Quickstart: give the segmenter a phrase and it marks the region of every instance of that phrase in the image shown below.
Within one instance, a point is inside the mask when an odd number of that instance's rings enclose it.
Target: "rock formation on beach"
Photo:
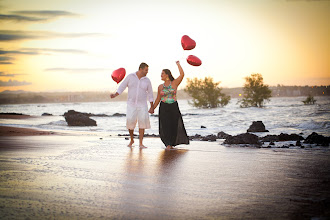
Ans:
[[[329,146],[330,141],[330,137],[325,137],[316,133],[317,132],[314,132],[306,138],[304,142],[304,143],[311,144],[315,144],[323,146]]]
[[[262,137],[259,139],[263,142],[270,142],[287,141],[298,141],[303,140],[305,139],[301,136],[296,134],[288,134],[282,133],[279,135],[267,135],[264,137]]]
[[[109,115],[103,114],[94,114],[90,113],[78,112],[74,110],[69,110],[68,112],[64,113],[64,116],[71,115],[79,114],[82,115],[89,117],[109,117]]]
[[[261,141],[260,143],[258,136],[253,134],[247,133],[243,134],[241,134],[234,136],[228,136],[224,142],[224,144],[248,144],[257,145],[261,145]]]
[[[265,126],[262,121],[253,121],[252,125],[250,125],[249,130],[248,128],[247,132],[269,132],[269,131],[265,129]]]
[[[89,118],[88,114],[84,113],[77,112],[73,110],[69,110],[68,112],[64,113],[64,115],[65,119],[68,124],[68,126],[97,126],[96,121],[92,119]]]

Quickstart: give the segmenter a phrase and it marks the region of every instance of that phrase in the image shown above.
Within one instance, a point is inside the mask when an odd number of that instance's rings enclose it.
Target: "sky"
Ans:
[[[0,92],[7,90],[21,90],[37,92],[74,91],[115,91],[118,86],[111,78],[111,73],[118,68],[125,68],[127,74],[137,71],[140,63],[145,62],[150,66],[148,75],[155,91],[162,82],[160,77],[162,69],[170,69],[175,78],[180,74],[174,61],[179,60],[187,78],[197,78],[212,77],[223,88],[242,87],[246,77],[259,72],[263,77],[264,83],[270,86],[285,85],[289,86],[296,85],[301,86],[330,85],[330,0],[155,0],[28,0],[0,0]],[[196,41],[196,47],[192,50],[183,50],[180,39],[184,34]],[[202,66],[193,66],[187,63],[186,58],[190,55],[196,55],[202,62]],[[187,83],[185,79],[178,89],[183,89]]]

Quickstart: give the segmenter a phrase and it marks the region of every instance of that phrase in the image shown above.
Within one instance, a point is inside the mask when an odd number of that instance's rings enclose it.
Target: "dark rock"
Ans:
[[[304,142],[304,143],[313,144],[317,144],[323,146],[329,146],[330,138],[330,137],[326,137],[322,135],[320,135],[315,132],[314,132],[306,138]]]
[[[200,139],[202,138],[202,136],[198,134],[193,135],[195,136],[189,136],[189,140]]]
[[[303,140],[305,139],[301,136],[296,134],[290,134],[290,135],[288,134],[282,133],[278,136],[279,138],[278,142],[279,141],[294,141]]]
[[[222,139],[228,139],[226,138],[230,137],[232,136],[222,131],[217,134],[217,138]]]
[[[81,114],[78,114],[74,115],[69,115],[65,116],[65,119],[68,124],[68,126],[97,126],[96,121],[92,119],[91,119],[87,116]]]
[[[43,113],[42,116],[52,116],[52,114],[47,113]]]
[[[270,142],[269,145],[275,145],[275,143],[274,142]]]
[[[155,134],[144,134],[144,137],[159,137],[159,135]],[[119,137],[124,136],[126,140],[130,139],[128,137],[131,135],[129,134],[118,134]],[[135,138],[139,138],[139,135],[133,134],[134,139]]]
[[[130,134],[118,134],[118,136],[130,136]],[[133,133],[133,137],[138,137],[138,135],[134,134]]]
[[[20,113],[10,113],[6,112],[8,113],[0,113],[0,115],[15,115],[24,116],[24,114]]]
[[[258,136],[257,136],[253,134],[247,133],[243,133],[245,134],[240,134],[235,136],[231,136],[227,138],[224,142],[224,144],[249,144],[260,145],[261,143],[259,141]]]
[[[296,146],[302,146],[300,141],[299,139],[296,143]]]
[[[83,115],[89,117],[92,115],[89,113],[78,112],[74,110],[68,110],[68,112],[66,112],[65,111],[64,116],[77,115]]]
[[[269,132],[269,131],[265,129],[265,126],[262,121],[253,121],[252,125],[250,125],[249,130],[248,128],[247,132]]]
[[[279,148],[289,148],[289,146],[284,145]]]
[[[202,125],[201,128],[206,128],[206,127]]]
[[[89,118],[89,116],[83,113],[77,112],[73,110],[69,110],[68,112],[64,113],[64,115],[65,119],[68,124],[68,126],[97,126],[96,121],[92,119]]]
[[[216,141],[217,137],[218,136],[212,135],[208,135],[204,137],[200,140],[205,141],[213,141],[211,142]]]
[[[126,116],[126,114],[116,113],[111,116],[117,117],[121,117]]]
[[[260,140],[264,142],[269,142],[286,141],[296,141],[303,140],[305,139],[301,136],[296,134],[288,134],[282,133],[279,135],[266,135],[265,137],[261,137]]]
[[[68,112],[64,113],[64,116],[73,115],[78,115],[76,114],[84,115],[88,117],[109,117],[109,115],[103,114],[94,114],[90,113],[78,112],[74,110],[69,110]]]
[[[144,134],[144,137],[159,137],[159,135],[153,134]]]
[[[274,142],[279,141],[279,139],[278,135],[266,135],[265,137],[261,137],[260,140],[264,142]]]

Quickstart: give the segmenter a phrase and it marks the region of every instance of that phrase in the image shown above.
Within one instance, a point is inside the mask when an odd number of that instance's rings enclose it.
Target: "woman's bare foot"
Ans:
[[[134,141],[135,140],[131,140],[129,144],[128,143],[128,147],[133,147]]]
[[[164,149],[167,150],[171,150],[172,148],[173,147],[169,145]]]
[[[139,146],[140,149],[143,149],[148,148],[146,146],[142,145]]]

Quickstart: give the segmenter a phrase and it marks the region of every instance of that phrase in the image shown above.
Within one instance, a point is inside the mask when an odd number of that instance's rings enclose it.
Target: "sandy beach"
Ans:
[[[48,131],[39,130],[28,128],[23,128],[7,126],[2,126],[1,124],[0,129],[0,136],[29,136],[44,135],[48,135],[55,134],[54,132]],[[35,117],[27,115],[21,114],[9,114],[11,113],[3,114],[4,113],[0,114],[0,119],[8,119],[19,120],[33,118]],[[5,146],[0,146],[0,147],[4,147]]]
[[[14,128],[0,128],[8,131],[0,138],[0,211],[0,219],[312,219],[327,219],[330,215],[329,206],[330,192],[329,188],[330,174],[329,151],[320,149],[261,149],[245,147],[227,147],[219,142],[210,142],[192,141],[190,145],[181,145],[178,150],[165,151],[160,140],[156,138],[145,138],[145,144],[149,149],[140,150],[137,146],[130,148],[126,147],[128,141],[123,137],[88,135],[41,135],[39,130],[19,129],[20,133],[7,132]]]
[[[0,136],[28,136],[45,135],[51,135],[55,134],[54,132],[50,131],[45,131],[33,129],[27,128],[22,128],[6,126],[0,126]]]

